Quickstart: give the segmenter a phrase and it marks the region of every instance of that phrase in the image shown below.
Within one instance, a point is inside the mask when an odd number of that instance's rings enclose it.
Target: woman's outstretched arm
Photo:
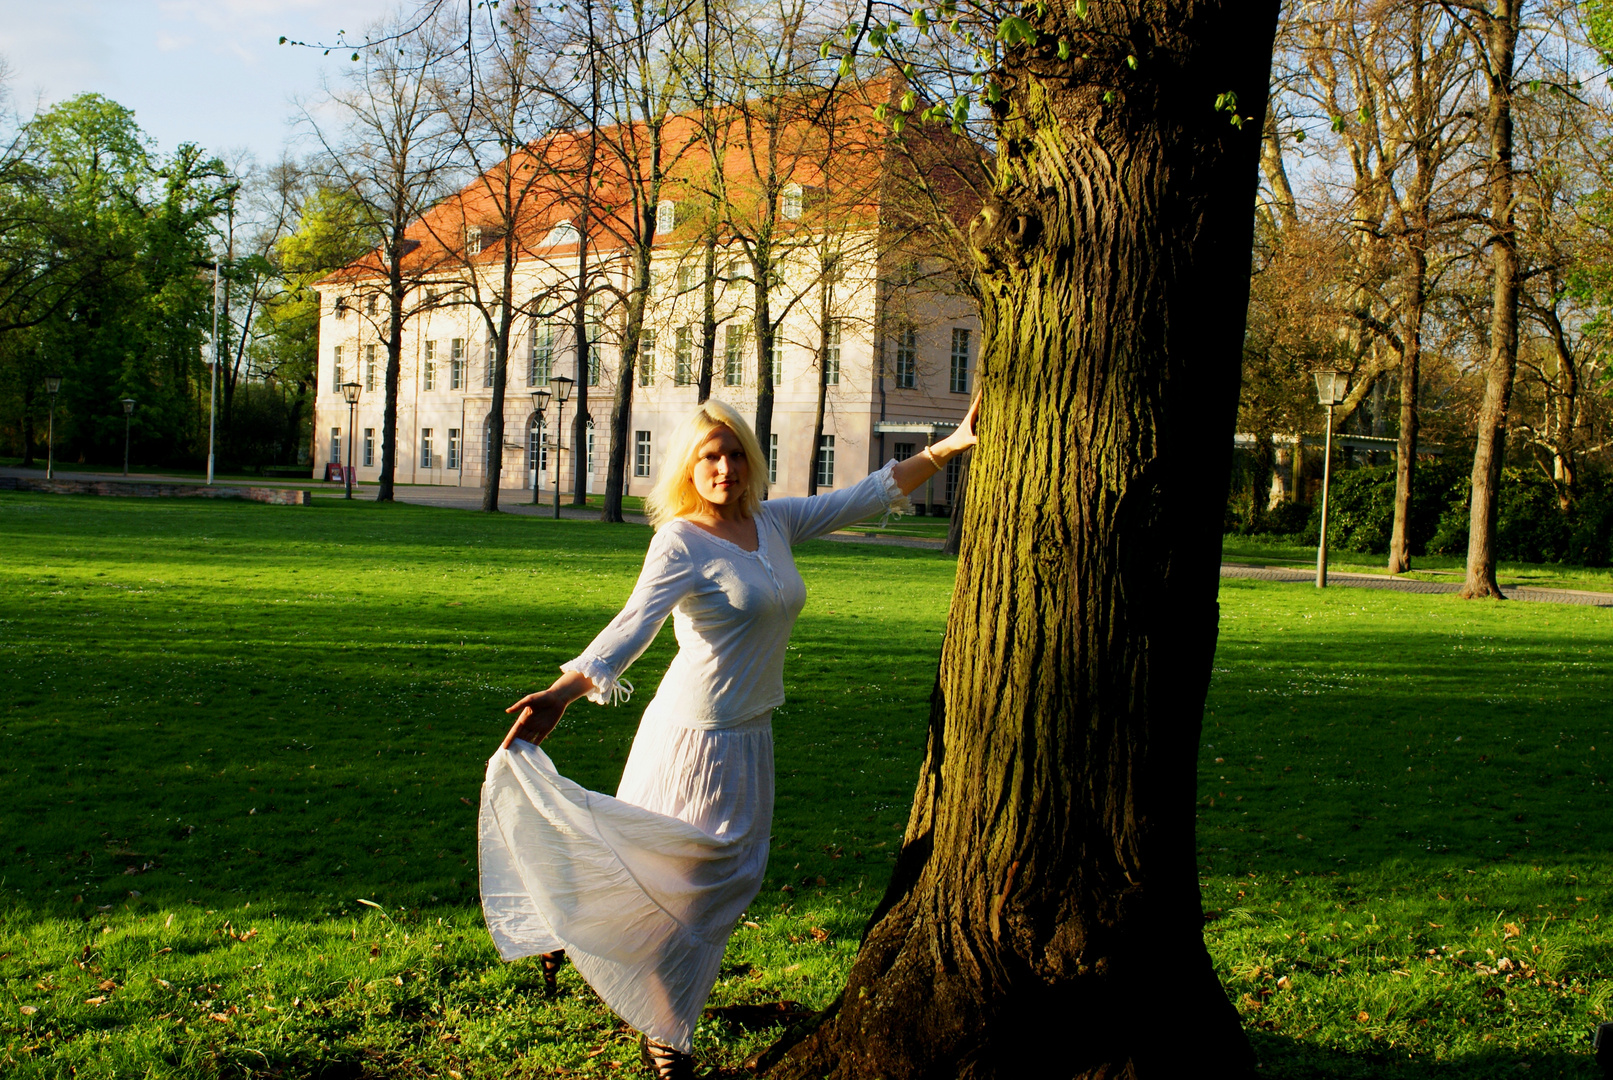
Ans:
[[[895,464],[891,475],[904,495],[909,494],[939,472],[947,460],[974,447],[978,441],[975,430],[980,402],[978,393],[968,412],[958,426],[950,435],[928,447],[923,451]]]

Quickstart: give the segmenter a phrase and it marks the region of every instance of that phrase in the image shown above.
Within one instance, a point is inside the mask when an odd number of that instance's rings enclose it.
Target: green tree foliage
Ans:
[[[277,242],[271,259],[281,289],[269,298],[255,321],[251,350],[254,369],[266,383],[281,393],[241,420],[250,430],[241,432],[241,453],[251,453],[255,445],[259,457],[275,457],[298,443],[311,419],[311,404],[316,385],[320,299],[312,284],[328,273],[358,259],[381,241],[377,233],[366,225],[361,205],[351,194],[323,187],[308,197],[302,205],[297,229]]]
[[[0,172],[0,202],[10,215],[0,251],[0,443],[27,456],[40,435],[47,402],[41,382],[48,373],[64,377],[56,417],[58,457],[63,460],[120,461],[125,431],[121,397],[135,398],[134,441],[141,458],[167,462],[194,456],[204,424],[202,345],[209,321],[209,237],[229,191],[222,164],[189,143],[162,157],[139,129],[130,110],[98,94],[83,94],[41,113],[25,125],[14,143],[11,167]]]

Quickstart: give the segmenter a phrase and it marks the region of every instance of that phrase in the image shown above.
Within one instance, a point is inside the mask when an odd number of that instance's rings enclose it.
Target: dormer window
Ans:
[[[345,319],[347,312],[347,297],[339,295],[335,298],[334,305],[334,316],[338,319]]]
[[[802,215],[804,203],[803,190],[802,185],[795,183],[790,183],[783,188],[781,194],[781,212],[787,220],[798,220]]]
[[[545,245],[549,246],[577,244],[580,238],[580,233],[576,226],[570,221],[562,221],[553,227],[545,240]]]
[[[465,231],[465,249],[467,254],[474,255],[482,252],[482,229],[478,226],[468,226]]]
[[[663,199],[657,205],[655,230],[656,234],[666,234],[672,232],[675,226],[676,204],[673,200]]]

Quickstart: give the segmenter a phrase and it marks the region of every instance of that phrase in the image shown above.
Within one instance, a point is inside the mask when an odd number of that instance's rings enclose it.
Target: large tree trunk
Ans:
[[[501,479],[504,435],[504,413],[507,394],[509,347],[514,316],[511,298],[513,286],[514,257],[506,253],[502,276],[498,323],[487,320],[493,368],[492,398],[488,420],[489,428],[484,441],[487,453],[484,471],[481,509],[485,512],[498,512]],[[507,249],[513,248],[514,244],[505,244]]]
[[[828,383],[827,354],[829,346],[830,316],[829,286],[826,280],[820,290],[819,339],[817,354],[818,383],[813,434],[809,454],[809,466],[807,492],[809,496],[817,494],[821,449]]]
[[[650,283],[651,243],[652,231],[641,228],[639,235],[644,240],[635,246],[630,288],[611,421],[611,439],[604,506],[601,517],[604,522],[625,523],[622,504],[625,490],[626,460],[631,432],[631,416],[636,368]],[[659,188],[656,184],[647,203],[646,217],[653,215]]]
[[[997,193],[971,229],[984,275],[981,436],[972,483],[1007,497],[969,500],[953,601],[932,702],[927,753],[902,851],[842,996],[812,1033],[772,1067],[779,1078],[1246,1077],[1253,1057],[1204,947],[1194,841],[1196,758],[1217,627],[1218,562],[1240,377],[1259,148],[1277,3],[1159,1],[1092,5],[1085,22],[1064,2],[1038,22],[1042,45],[1008,51],[1007,101],[998,108]],[[1237,94],[1238,127],[1212,104],[1227,91]],[[1090,61],[1055,59],[1061,37]]]
[[[1387,570],[1392,575],[1410,570],[1411,544],[1411,499],[1413,491],[1419,420],[1418,403],[1420,372],[1421,330],[1423,317],[1426,274],[1426,255],[1419,241],[1410,254],[1406,287],[1406,305],[1401,363],[1399,431],[1397,446],[1395,507]]]
[[[382,502],[393,501],[398,447],[398,403],[401,379],[401,359],[404,303],[408,294],[402,271],[402,258],[405,250],[402,215],[395,215],[397,223],[387,254],[388,292],[392,304],[388,319],[387,351],[382,432],[382,457],[376,500]],[[317,472],[317,455],[311,453],[311,462]]]
[[[712,231],[708,232],[704,242],[700,358],[697,376],[697,402],[703,404],[711,395],[717,334],[716,299],[716,237],[714,224]]]
[[[1496,0],[1492,9],[1477,12],[1483,30],[1489,87],[1486,122],[1490,143],[1489,178],[1492,291],[1493,301],[1485,392],[1476,431],[1474,463],[1471,478],[1470,528],[1466,580],[1459,593],[1460,597],[1505,599],[1496,579],[1495,531],[1498,517],[1501,476],[1504,463],[1506,429],[1517,364],[1519,285],[1519,260],[1514,222],[1513,129],[1511,98],[1516,44],[1520,25],[1522,0]]]

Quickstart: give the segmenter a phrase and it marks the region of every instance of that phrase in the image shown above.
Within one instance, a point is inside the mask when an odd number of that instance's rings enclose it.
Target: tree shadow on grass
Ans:
[[[1280,1034],[1251,1030],[1247,1033],[1258,1060],[1257,1076],[1279,1080],[1494,1080],[1501,1077],[1560,1078],[1567,1080],[1602,1080],[1604,1075],[1590,1053],[1588,1037],[1585,1053],[1550,1052],[1518,1052],[1499,1049],[1481,1054],[1466,1054],[1436,1061],[1424,1055],[1413,1056],[1387,1047],[1383,1052],[1351,1052],[1311,1045]]]

